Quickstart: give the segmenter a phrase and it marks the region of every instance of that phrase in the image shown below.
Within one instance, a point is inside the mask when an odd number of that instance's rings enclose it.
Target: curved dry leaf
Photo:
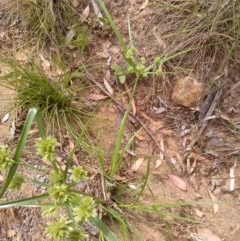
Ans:
[[[194,209],[195,212],[198,217],[202,218],[205,214],[201,211],[198,209]]]
[[[145,139],[145,137],[139,134],[135,134],[136,138],[140,141],[144,141]]]
[[[201,240],[212,241],[220,241],[222,240],[209,229],[207,228],[199,228],[197,232],[199,236],[200,235],[203,239]]]
[[[3,117],[1,121],[1,123],[3,123],[7,121],[8,121],[8,120],[10,116],[9,112],[8,114],[7,112]]]
[[[156,115],[164,113],[166,110],[166,108],[165,107],[162,107],[158,108],[153,108],[154,111],[154,115],[155,113]]]
[[[66,37],[66,43],[67,45],[70,44],[70,43],[76,34],[76,30],[75,29],[71,29],[67,32]]]
[[[157,159],[156,162],[155,167],[156,169],[162,165],[163,161],[163,159]]]
[[[95,1],[96,0],[90,0],[94,11],[97,17],[99,18],[103,18],[103,16],[101,12],[98,7],[98,6]],[[103,25],[103,22],[100,22],[101,25]]]
[[[190,155],[190,158],[193,158],[197,160],[198,161],[208,161],[210,160],[196,153],[192,152]]]
[[[137,111],[136,108],[135,100],[133,98],[132,101],[132,115],[135,116]]]
[[[206,180],[204,179],[202,179],[202,182],[206,189],[210,197],[213,202],[213,208],[215,215],[219,210],[219,205],[217,197],[214,196],[210,189]]]
[[[188,190],[187,189],[187,186],[185,181],[181,178],[175,175],[168,175],[169,178],[175,186],[176,186],[180,189],[184,191]]]
[[[89,15],[90,11],[89,4],[83,11],[79,20],[81,24],[82,23],[85,22],[87,19]]]
[[[50,70],[49,69],[51,65],[49,61],[40,53],[39,56],[42,62],[41,64],[44,71]]]
[[[114,91],[107,80],[104,78],[103,77],[104,84],[107,90],[110,94],[111,95],[113,95]]]
[[[132,165],[131,170],[137,172],[140,167],[142,164],[144,160],[144,158],[140,158]]]
[[[134,190],[137,190],[137,187],[136,186],[132,184],[128,184],[129,187]]]
[[[148,3],[148,0],[144,0],[146,1],[140,6],[139,10],[142,10],[147,7]]]
[[[15,123],[15,121],[12,121],[10,131],[10,137],[13,138],[15,137],[16,128]]]

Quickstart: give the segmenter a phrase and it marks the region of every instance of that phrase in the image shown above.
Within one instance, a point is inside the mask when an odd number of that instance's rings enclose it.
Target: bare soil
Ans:
[[[138,186],[141,179],[146,173],[148,157],[150,156],[150,169],[148,185],[140,199],[140,203],[150,206],[157,203],[173,205],[168,211],[167,218],[160,219],[150,214],[142,214],[141,217],[133,219],[134,226],[143,240],[154,241],[168,241],[172,240],[183,241],[238,241],[240,236],[240,180],[239,151],[240,153],[239,135],[240,102],[239,66],[220,79],[229,85],[223,90],[214,110],[208,121],[206,127],[189,151],[189,146],[199,133],[197,126],[199,122],[198,118],[201,108],[205,102],[206,96],[197,102],[197,106],[184,107],[174,104],[171,98],[173,87],[177,81],[176,77],[172,78],[147,79],[140,82],[134,99],[136,104],[137,116],[151,132],[155,140],[165,152],[160,151],[153,139],[144,130],[140,124],[133,121],[128,123],[124,139],[128,140],[132,133],[142,128],[135,140],[134,146],[126,156],[123,170],[119,175],[121,179],[132,180],[133,185]],[[138,54],[145,57],[149,61],[158,55],[161,47],[154,31],[158,28],[158,20],[159,16],[155,16],[150,4],[143,7],[144,0],[128,0],[110,1],[105,0],[106,4],[127,43],[129,38],[128,34],[127,13],[131,19],[131,27]],[[24,212],[22,208],[14,210],[0,210],[0,217],[1,226],[0,233],[0,240],[48,240],[43,236],[44,222],[38,209],[29,209]],[[122,106],[126,105],[128,97],[122,93],[127,90],[117,83],[108,63],[120,63],[120,51],[116,40],[111,34],[102,36],[100,32],[92,35],[88,51],[89,55],[94,57],[94,63],[98,62],[98,74],[93,76],[104,86],[103,78],[107,79],[114,90],[114,97],[120,101]],[[118,129],[123,115],[115,103],[113,102],[102,105],[92,123],[94,133],[101,133],[101,143],[106,155],[106,163],[110,162]],[[7,144],[9,137],[10,118],[7,122],[0,124],[0,144]],[[9,93],[9,90],[0,86],[0,109],[1,117],[5,115],[8,104],[5,100]],[[186,185],[186,190],[182,190],[169,179],[169,175],[178,176]],[[204,88],[209,86],[198,71],[196,66],[192,66],[192,72],[199,82],[203,83]],[[140,158],[146,158],[137,171],[132,171],[132,165]],[[21,191],[23,196],[35,192],[28,187]],[[104,95],[97,87],[93,87],[91,94]],[[234,177],[230,177],[230,170],[236,162]],[[232,178],[235,182],[234,190],[230,190],[230,182]],[[89,4],[85,0],[86,5],[78,8],[80,12]],[[182,217],[191,221],[178,220],[174,217]],[[77,58],[73,58],[72,67],[78,62]],[[165,108],[162,113],[157,114],[158,108]],[[131,89],[131,80],[127,80],[128,84]],[[215,76],[214,70],[208,75]],[[100,103],[99,99],[90,101]],[[90,94],[86,93],[86,100]],[[93,167],[98,168],[96,162]],[[90,14],[94,14],[92,8]]]

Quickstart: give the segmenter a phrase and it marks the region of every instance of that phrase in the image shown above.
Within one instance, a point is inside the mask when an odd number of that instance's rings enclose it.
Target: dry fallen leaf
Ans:
[[[135,134],[136,138],[140,141],[144,141],[145,139],[145,137],[139,134]]]
[[[176,165],[177,161],[174,157],[170,157],[169,159],[173,165]]]
[[[129,187],[134,190],[137,190],[137,187],[136,186],[132,184],[128,184]]]
[[[198,161],[208,161],[210,160],[200,155],[193,152],[191,152],[190,157],[191,158],[193,158],[197,160]]]
[[[13,138],[15,137],[16,128],[14,119],[11,124],[10,133],[10,137]]]
[[[159,108],[153,107],[154,114],[158,115],[159,114],[163,113],[167,110],[166,109],[165,107],[161,107]]]
[[[99,19],[103,18],[103,16],[101,12],[98,7],[98,6],[95,1],[96,0],[90,0],[94,11],[96,15],[98,18]],[[104,22],[100,21],[100,24],[103,25],[103,23]]]
[[[114,178],[115,181],[125,181],[128,179],[124,176],[115,175]]]
[[[165,150],[163,138],[160,138],[160,144],[161,150],[159,154],[160,159],[162,159],[163,161],[164,157],[164,152]]]
[[[135,100],[133,98],[132,101],[132,115],[135,116],[137,111],[136,108]]]
[[[187,190],[187,186],[184,180],[181,178],[175,175],[168,175],[169,179],[171,180],[173,184],[182,190],[185,191]]]
[[[41,64],[44,71],[45,71],[49,70],[50,66],[50,62],[40,53],[39,56],[42,62]]]
[[[230,191],[234,191],[235,187],[235,175],[234,174],[237,163],[235,161],[234,165],[230,168],[230,175],[229,173],[230,179]]]
[[[144,158],[140,158],[132,165],[131,170],[137,172],[140,167],[142,164],[144,160]]]
[[[66,36],[66,40],[65,41],[67,45],[71,43],[72,40],[76,34],[76,30],[75,29],[71,29],[67,32]]]
[[[113,95],[114,91],[106,79],[104,77],[103,82],[104,80],[104,84],[106,88],[110,94],[111,95]]]
[[[82,23],[85,22],[87,19],[89,15],[90,11],[89,4],[83,11],[79,20],[81,24]]]
[[[202,240],[207,241],[220,241],[222,240],[209,229],[207,228],[199,228],[197,232],[199,236],[200,235],[202,238]]]
[[[6,113],[3,117],[1,121],[1,123],[3,123],[7,121],[9,119],[10,115],[9,113]]]
[[[195,212],[198,217],[202,218],[205,214],[201,211],[198,209],[194,209]]]
[[[97,101],[102,100],[108,98],[108,96],[101,95],[92,93],[87,96],[85,97],[88,99]]]
[[[156,162],[155,167],[156,169],[161,166],[162,162],[163,164],[163,159],[157,159]]]
[[[210,197],[214,203],[213,204],[213,208],[215,215],[219,210],[219,204],[215,202],[219,201],[217,199],[212,193],[208,187],[207,186],[207,190]]]
[[[142,10],[147,7],[148,3],[148,0],[144,0],[146,1],[141,5],[139,9]]]
[[[176,158],[182,169],[182,173],[185,173],[186,167],[186,166],[181,155],[177,152],[176,154]]]

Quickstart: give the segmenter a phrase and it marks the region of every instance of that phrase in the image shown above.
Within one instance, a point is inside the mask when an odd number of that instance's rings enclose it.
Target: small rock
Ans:
[[[191,77],[186,77],[182,79],[180,79],[178,80],[175,85],[173,90],[172,97],[172,101],[173,101],[175,105],[181,105],[187,107],[191,107],[195,105],[197,101],[201,98],[203,90],[203,86],[202,83],[198,82],[198,81]]]

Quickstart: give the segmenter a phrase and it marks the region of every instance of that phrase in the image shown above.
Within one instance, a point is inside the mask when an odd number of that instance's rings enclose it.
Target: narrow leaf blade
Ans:
[[[17,145],[15,153],[13,157],[14,163],[11,167],[7,176],[4,184],[1,190],[0,194],[0,198],[2,197],[10,184],[16,172],[23,150],[25,146],[29,131],[31,126],[38,111],[36,108],[34,108],[29,110],[24,126]]]
[[[92,217],[92,220],[95,224],[102,232],[107,241],[118,241],[116,237],[109,229],[98,217],[94,217],[93,219]]]

